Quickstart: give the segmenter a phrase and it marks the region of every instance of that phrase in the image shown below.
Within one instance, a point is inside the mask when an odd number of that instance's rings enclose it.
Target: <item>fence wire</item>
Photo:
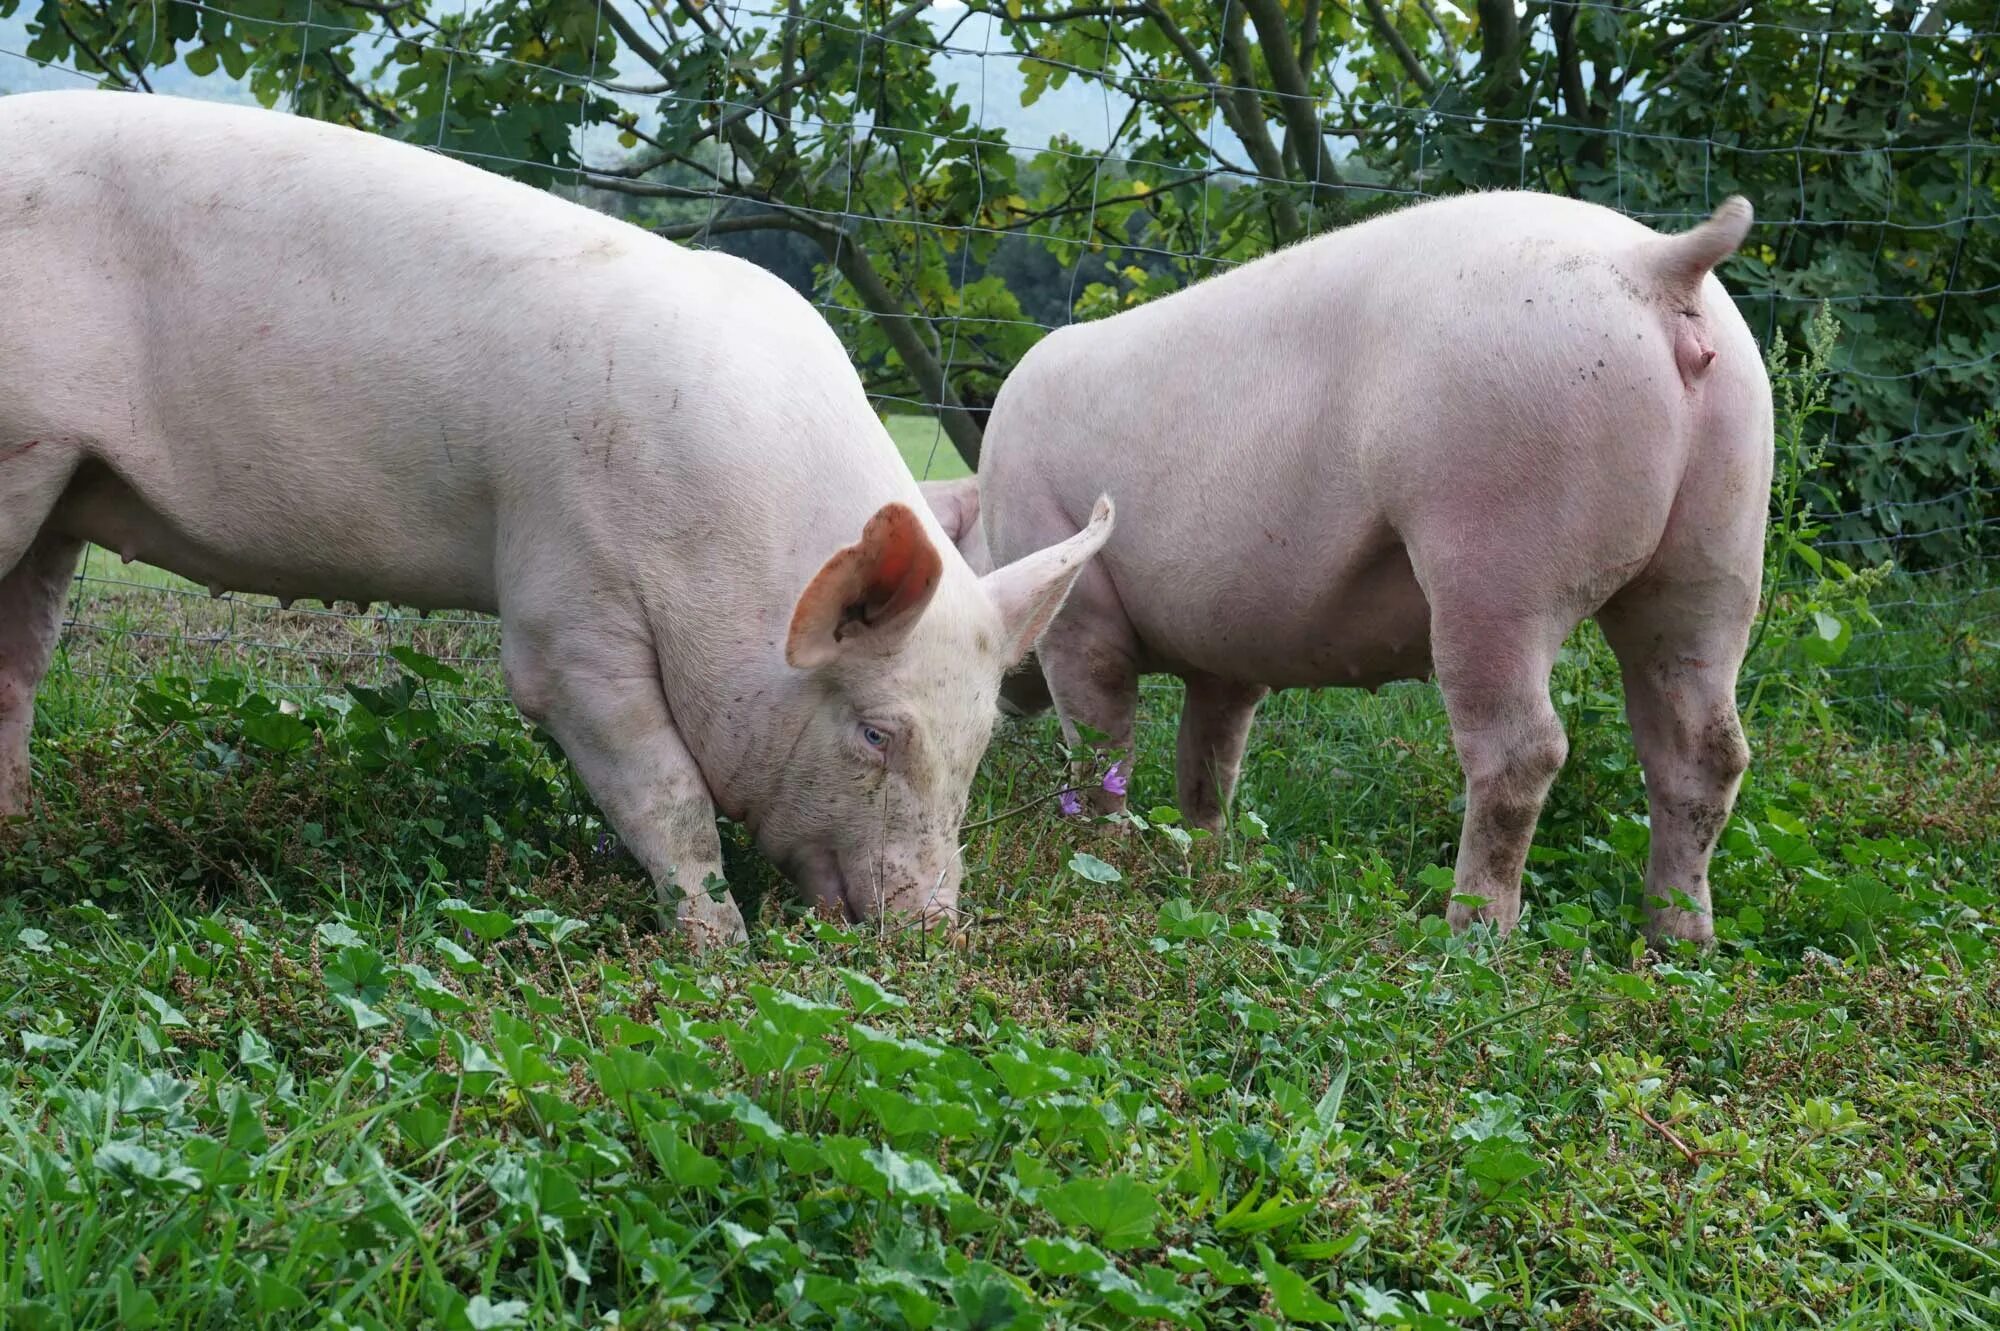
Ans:
[[[654,194],[700,210],[666,231],[693,244],[719,243],[760,209],[778,209],[832,229],[832,262],[820,264],[811,297],[844,334],[872,316],[843,294],[838,258],[863,223],[897,244],[944,244],[958,256],[951,275],[961,291],[974,277],[971,240],[1021,237],[1025,227],[940,218],[908,199],[890,213],[857,196],[861,161],[889,147],[995,150],[1089,170],[1072,203],[1087,219],[1081,235],[1034,234],[1034,243],[1066,258],[1064,318],[1052,321],[911,305],[903,317],[918,325],[950,384],[994,332],[1037,334],[1076,315],[1079,295],[1103,273],[1105,240],[1096,224],[1108,184],[1148,169],[1177,175],[1163,189],[1198,191],[1200,207],[1191,245],[1149,244],[1129,235],[1111,246],[1122,262],[1166,264],[1195,277],[1243,261],[1220,244],[1209,209],[1218,189],[1274,188],[1301,200],[1430,197],[1431,168],[1466,130],[1519,146],[1516,158],[1473,185],[1542,187],[1550,134],[1602,141],[1621,211],[1656,228],[1679,229],[1705,218],[1721,198],[1715,180],[1739,160],[1788,160],[1800,184],[1792,216],[1759,215],[1752,239],[1859,226],[1876,228],[1875,260],[1863,274],[1805,282],[1777,268],[1724,269],[1737,304],[1764,342],[1822,301],[1844,310],[1850,329],[1901,305],[1935,318],[1935,344],[1915,364],[1885,365],[1861,358],[1861,339],[1849,336],[1833,373],[1837,393],[1912,388],[1909,419],[1889,431],[1843,432],[1845,416],[1829,417],[1828,455],[1893,459],[1906,448],[1995,448],[1986,422],[1927,405],[1928,384],[1990,381],[1989,401],[2000,402],[2000,339],[1982,347],[1948,342],[1943,333],[1947,303],[1993,301],[2000,284],[1965,276],[1956,258],[1940,280],[1915,290],[1883,279],[1903,236],[1956,229],[1960,243],[2000,244],[1992,176],[2000,151],[1991,93],[1977,88],[1961,137],[1938,143],[1857,145],[1841,141],[1808,106],[1793,133],[1747,142],[1738,134],[1674,136],[1626,123],[1633,105],[1622,95],[1603,126],[1501,116],[1441,95],[1394,102],[1347,97],[1342,113],[1380,117],[1416,140],[1415,184],[1357,179],[1306,182],[1256,171],[1221,106],[1238,84],[1153,76],[1123,46],[1112,23],[1091,55],[1016,48],[1005,12],[950,3],[920,37],[896,35],[858,6],[851,22],[755,4],[682,7],[730,28],[802,22],[865,53],[903,47],[914,60],[948,63],[971,114],[965,124],[920,129],[865,114],[834,121],[787,110],[789,131],[841,143],[848,170],[841,206],[775,197],[749,210],[730,178],[737,165],[719,154],[706,185],[662,183]],[[166,673],[195,677],[220,668],[248,671],[280,686],[331,689],[396,673],[392,647],[410,646],[461,671],[465,700],[500,697],[497,624],[484,616],[279,605],[269,598],[207,591],[92,548],[78,571],[65,629],[68,668],[119,687]],[[2000,458],[1958,483],[1916,499],[1882,496],[1816,513],[1823,556],[1921,569],[1886,584],[1872,601],[1879,624],[1857,623],[1845,656],[1828,670],[1840,702],[1887,705],[1964,686],[2000,649]],[[397,5],[377,7],[385,26],[360,35],[335,13],[237,0],[161,0],[146,7],[154,24],[174,8],[299,39],[292,100],[303,97],[314,42],[348,41],[383,58],[396,46],[444,57],[446,90],[487,70],[527,70],[629,109],[638,140],[675,109],[702,117],[709,141],[774,118],[771,102],[720,95],[686,99],[599,59],[594,38],[585,74],[465,41],[462,0],[396,26]],[[1746,16],[1749,5],[1727,5],[1721,17],[1679,16],[1678,49],[1727,52],[1732,74],[1750,39],[1776,34],[1817,46],[1820,62],[1842,41],[1902,42],[1902,97],[1917,97],[1915,73],[1941,43],[1994,43],[2000,25],[1937,12],[1900,31],[1797,25]],[[1962,187],[1945,216],[1898,216],[1890,189],[1879,214],[1834,217],[1808,210],[1806,180],[1836,164],[1864,163],[1890,180],[1919,157],[1955,163]],[[961,406],[877,382],[870,396],[905,437],[919,437],[912,469],[927,476],[953,462],[952,445],[935,413]],[[1031,68],[1038,77],[1073,77],[1066,127],[1057,137],[1007,129],[989,81],[1011,92]],[[18,21],[0,31],[0,88],[124,82],[112,70],[35,59]],[[1207,159],[1195,165],[1156,159],[1128,141],[1142,108],[1165,103],[1198,131]],[[1675,151],[1702,182],[1677,206],[1663,206],[1629,158],[1639,149]],[[601,159],[553,172],[554,183],[589,201],[605,201],[592,186],[630,188],[634,175]],[[662,13],[629,0],[596,0],[599,26],[662,40]],[[494,170],[547,167],[542,163],[448,141],[449,103],[440,109],[433,149]],[[1745,690],[1783,684],[1794,663],[1774,644],[1748,665]],[[1583,16],[1658,15],[1656,7],[1578,0]],[[245,101],[242,81],[219,76],[181,91]],[[591,102],[580,96],[573,146],[584,163]],[[1779,598],[1810,592],[1812,582],[1792,577],[1773,588]],[[979,170],[974,218],[988,216],[988,179]],[[1284,108],[1286,95],[1263,88],[1259,105]],[[1221,28],[1229,28],[1238,0],[1221,0]],[[1663,67],[1640,79],[1667,83],[1676,75]]]

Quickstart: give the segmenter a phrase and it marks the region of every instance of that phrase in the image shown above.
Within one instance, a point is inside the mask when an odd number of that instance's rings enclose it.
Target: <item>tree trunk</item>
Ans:
[[[1513,0],[1478,0],[1481,41],[1478,65],[1483,103],[1489,115],[1506,114],[1520,85],[1522,32]]]
[[[853,288],[915,380],[925,400],[938,417],[954,448],[970,469],[977,471],[983,432],[979,421],[959,400],[943,368],[915,326],[922,316],[903,308],[873,264],[851,237],[832,227],[815,226],[809,231],[832,263]]]

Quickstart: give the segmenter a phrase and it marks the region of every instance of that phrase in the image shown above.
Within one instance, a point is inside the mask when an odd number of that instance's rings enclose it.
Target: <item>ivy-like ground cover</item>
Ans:
[[[700,959],[654,928],[649,889],[605,841],[557,755],[504,708],[448,701],[449,668],[408,652],[401,684],[321,696],[230,674],[122,685],[59,671],[44,696],[36,817],[0,838],[0,1323],[8,1327],[906,1327],[1950,1327],[2000,1324],[2000,748],[1994,644],[1971,635],[1923,670],[1920,698],[1753,711],[1756,763],[1715,867],[1719,947],[1649,955],[1637,941],[1644,806],[1602,644],[1572,650],[1557,681],[1574,753],[1540,829],[1523,929],[1503,945],[1443,929],[1458,777],[1433,691],[1281,696],[1261,720],[1231,837],[1189,839],[1166,809],[1117,829],[1048,813],[1059,758],[1047,723],[1009,729],[974,794],[964,932],[953,942],[807,918],[731,828],[731,874],[756,923],[749,948]],[[1142,810],[1171,790],[1173,695],[1150,697],[1132,791]]]

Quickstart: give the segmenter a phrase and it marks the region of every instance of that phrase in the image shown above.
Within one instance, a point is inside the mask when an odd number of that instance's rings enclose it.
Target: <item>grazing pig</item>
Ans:
[[[497,611],[506,681],[521,710],[552,732],[626,844],[700,942],[744,935],[734,901],[702,890],[721,870],[715,810],[745,822],[763,849],[830,908],[948,915],[958,891],[957,831],[1004,670],[1024,656],[1112,525],[1108,503],[1049,548],[978,578],[949,545],[826,323],[783,283],[742,260],[687,250],[574,204],[407,145],[282,114],[165,98],[87,92],[0,98],[0,694],[0,814],[26,809],[32,698],[57,638],[64,589],[85,540],[221,588]]]
[[[1665,237],[1602,207],[1533,193],[1493,192],[1422,204],[1301,244],[1122,315],[1052,333],[1020,363],[994,404],[977,481],[932,484],[926,496],[974,563],[1014,558],[1068,529],[1101,488],[1117,495],[1124,522],[1077,586],[1038,650],[1043,675],[1005,688],[1023,710],[1051,695],[1071,738],[1082,721],[1129,749],[1140,674],[1166,671],[1187,682],[1178,746],[1179,807],[1195,824],[1220,826],[1258,701],[1272,688],[1377,684],[1436,674],[1469,785],[1456,876],[1453,924],[1517,922],[1521,874],[1540,809],[1568,747],[1547,689],[1556,651],[1581,618],[1595,615],[1620,660],[1653,820],[1647,903],[1654,937],[1710,938],[1707,865],[1748,759],[1733,694],[1758,598],[1773,443],[1770,392],[1752,336],[1711,270],[1744,240],[1752,209],[1737,197],[1689,232]],[[1092,786],[1100,811],[1124,804]]]

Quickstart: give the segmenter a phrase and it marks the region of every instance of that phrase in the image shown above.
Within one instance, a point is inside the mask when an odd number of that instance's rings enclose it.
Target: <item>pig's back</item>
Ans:
[[[736,259],[694,252],[527,186],[404,144],[299,117],[175,98],[52,92],[0,98],[0,368],[0,421],[87,438],[113,474],[72,500],[68,517],[94,538],[171,510],[175,558],[231,586],[315,584],[366,566],[361,584],[421,604],[404,571],[428,566],[451,574],[427,601],[489,608],[497,529],[511,522],[603,541],[607,566],[619,544],[699,525],[748,525],[787,505],[745,477],[746,454],[809,485],[841,470],[863,473],[828,501],[857,512],[908,480],[826,323],[777,278]]]
[[[0,138],[11,150],[0,166],[0,264],[14,293],[68,298],[61,321],[9,319],[7,333],[33,342],[28,353],[53,362],[87,350],[120,353],[135,336],[157,357],[145,386],[167,390],[189,372],[211,392],[241,390],[240,409],[324,406],[264,399],[258,373],[306,363],[325,365],[324,391],[345,397],[354,415],[406,400],[419,384],[435,402],[470,397],[460,386],[526,372],[543,383],[572,372],[574,343],[647,292],[629,281],[635,259],[668,273],[687,255],[643,233],[525,186],[416,148],[304,118],[175,98],[67,91],[0,98]],[[290,373],[286,394],[304,389]]]

